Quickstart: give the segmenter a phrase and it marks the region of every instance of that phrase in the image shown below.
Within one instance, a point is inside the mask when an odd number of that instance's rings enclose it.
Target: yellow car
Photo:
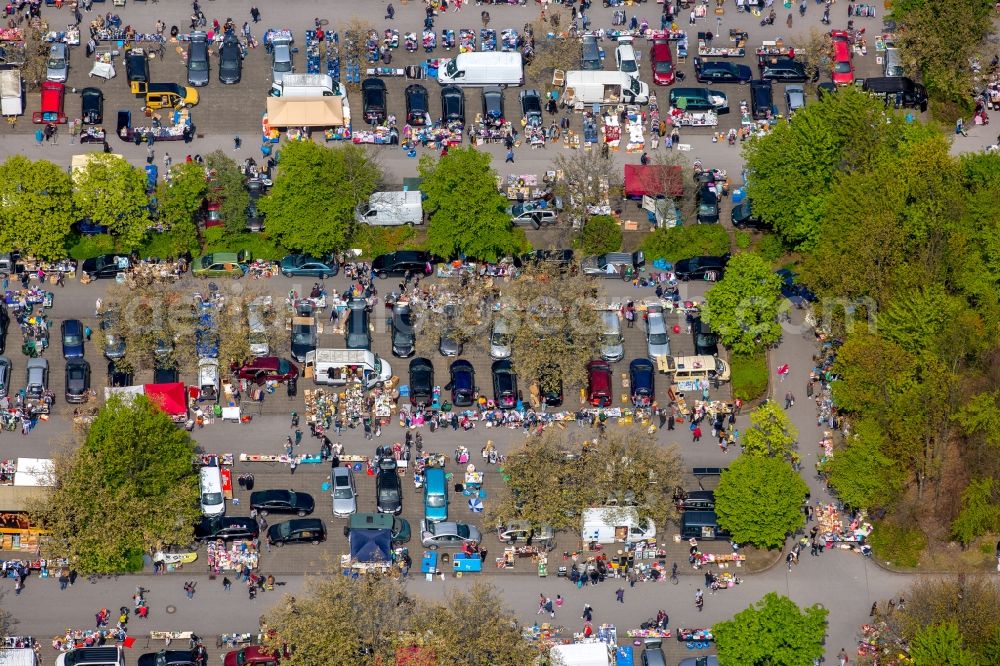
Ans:
[[[146,106],[151,109],[178,108],[197,105],[199,98],[198,89],[171,83],[151,83],[145,86],[145,94]]]

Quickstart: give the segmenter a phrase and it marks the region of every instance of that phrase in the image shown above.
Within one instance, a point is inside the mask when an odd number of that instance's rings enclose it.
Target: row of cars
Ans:
[[[388,94],[384,81],[371,76],[362,82],[362,106],[364,121],[374,125],[385,123],[388,113]],[[430,108],[430,96],[426,87],[420,84],[410,84],[404,91],[407,124],[414,126],[424,126],[433,124]],[[440,120],[445,123],[466,123],[466,105],[465,92],[461,87],[450,85],[441,87],[440,94],[441,109]],[[504,89],[497,86],[486,86],[481,90],[482,118],[488,124],[500,126],[506,122],[504,103]],[[536,89],[520,91],[518,98],[522,117],[530,124],[540,124],[542,120],[542,97]]]

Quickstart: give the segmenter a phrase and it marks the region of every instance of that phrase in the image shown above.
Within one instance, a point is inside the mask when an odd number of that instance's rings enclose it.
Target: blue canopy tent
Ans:
[[[350,551],[352,563],[391,564],[391,531],[387,529],[373,530],[365,530],[355,529],[350,531]]]

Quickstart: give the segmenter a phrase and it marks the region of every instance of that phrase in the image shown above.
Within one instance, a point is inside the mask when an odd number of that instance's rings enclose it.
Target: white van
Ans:
[[[628,104],[646,104],[649,100],[649,88],[647,84],[622,71],[590,71],[576,70],[566,72],[563,100],[564,104],[569,105],[576,103],[609,105]]]
[[[671,382],[683,391],[699,390],[706,382],[716,384],[729,381],[731,372],[727,363],[717,356],[700,355],[702,356],[672,356],[660,357],[656,358],[658,370],[672,376]]]
[[[656,526],[650,519],[640,520],[634,508],[622,507],[604,507],[584,509],[582,516],[582,529],[581,534],[583,541],[601,544],[609,544],[619,542],[634,543],[656,538]]]
[[[442,85],[477,86],[520,86],[524,84],[523,62],[519,52],[470,52],[459,54],[453,59],[443,59],[438,70],[438,80]]]
[[[609,644],[602,642],[595,643],[575,643],[555,645],[550,648],[550,662],[562,666],[610,666],[612,663]]]
[[[339,349],[321,348],[305,353],[305,365],[307,374],[312,371],[315,384],[343,385],[360,379],[363,388],[368,389],[382,384],[392,379],[392,368],[380,356],[368,350],[360,349]]]
[[[124,648],[120,646],[102,646],[100,647],[85,647],[75,648],[56,657],[55,666],[125,666]]]
[[[206,516],[220,516],[225,514],[225,499],[223,493],[221,471],[218,466],[203,466],[200,471],[200,502],[202,513]]]
[[[623,340],[621,321],[617,312],[611,311],[601,311],[602,324],[601,341],[601,354],[602,358],[610,362],[616,362],[622,360],[624,355]]]
[[[419,191],[400,191],[396,192],[376,192],[371,195],[369,201],[360,203],[357,207],[355,213],[355,219],[357,223],[379,226],[418,225],[423,223],[422,196]]]
[[[0,648],[0,666],[38,666],[38,661],[33,649],[29,648]]]

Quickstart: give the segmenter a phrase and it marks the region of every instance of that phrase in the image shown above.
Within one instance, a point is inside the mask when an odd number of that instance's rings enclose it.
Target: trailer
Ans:
[[[0,70],[0,110],[5,117],[14,117],[22,115],[24,110],[23,97],[23,86],[20,72],[18,69]]]

